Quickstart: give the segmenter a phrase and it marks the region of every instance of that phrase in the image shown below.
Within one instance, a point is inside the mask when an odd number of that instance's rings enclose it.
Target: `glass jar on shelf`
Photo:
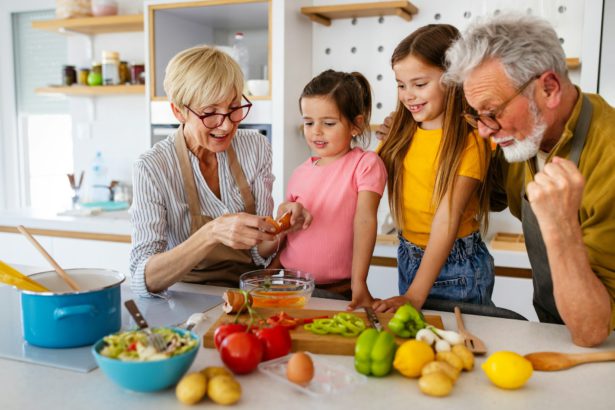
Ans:
[[[136,85],[145,84],[145,73],[144,64],[140,63],[133,63],[130,68],[131,74],[131,83]]]
[[[88,85],[88,78],[90,71],[90,69],[86,67],[83,67],[79,69],[78,75],[78,79],[77,83],[80,85]]]
[[[64,65],[63,68],[63,85],[67,86],[71,86],[77,82],[77,77],[76,73],[75,66],[71,65]]]
[[[102,51],[102,71],[103,85],[119,85],[119,64],[120,66],[119,57],[119,53],[114,51]]]
[[[131,75],[128,64],[126,61],[120,61],[119,68],[119,84],[121,85],[130,84],[131,82]]]

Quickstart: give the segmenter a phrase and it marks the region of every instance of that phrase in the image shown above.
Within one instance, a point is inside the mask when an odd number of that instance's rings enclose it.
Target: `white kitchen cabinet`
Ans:
[[[130,244],[128,243],[55,237],[34,235],[36,239],[57,262],[62,267],[66,269],[73,268],[103,268],[115,270],[129,277],[130,275],[128,271],[129,261]],[[0,260],[10,264],[19,264],[52,268],[49,264],[40,254],[22,235],[9,233],[0,233]]]
[[[370,266],[367,282],[370,292],[374,298],[379,298],[383,299],[399,295],[398,286],[398,273],[397,268],[378,266]]]
[[[0,260],[9,264],[18,264],[34,266],[50,266],[46,260],[29,242],[25,237],[19,234],[5,233],[0,233]],[[44,236],[40,236],[34,235],[37,241],[51,254],[53,246],[53,238]]]
[[[167,4],[153,4],[148,6],[148,32],[150,40],[149,60],[151,69],[149,70],[150,98],[166,100],[163,84],[165,68],[171,58],[180,51],[201,44],[215,45],[230,53],[235,32],[244,32],[244,41],[249,53],[249,69],[245,79],[270,79],[270,35],[269,8],[270,4],[269,0],[239,1],[230,0],[225,2],[200,1],[189,3],[176,3],[171,1]],[[265,98],[270,99],[270,93]]]

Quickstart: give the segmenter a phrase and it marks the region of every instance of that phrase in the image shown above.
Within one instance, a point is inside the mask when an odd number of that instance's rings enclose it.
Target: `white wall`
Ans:
[[[3,0],[0,4],[0,50],[4,50],[0,63],[0,208],[17,207],[20,201],[19,180],[18,170],[20,166],[18,149],[16,137],[17,131],[14,78],[14,63],[12,49],[12,28],[11,13],[23,11],[32,11],[50,9],[55,7],[55,0]]]
[[[602,46],[600,72],[599,87],[599,92],[611,105],[615,106],[615,19],[615,0],[604,0],[604,17],[603,22],[609,22],[602,25]]]
[[[89,165],[97,150],[102,151],[109,170],[107,176],[108,180],[115,179],[131,183],[131,166],[140,153],[147,149],[149,139],[146,118],[146,103],[145,96],[130,96],[90,97],[70,97],[70,110],[73,120],[74,167],[77,172],[86,170],[84,184],[88,185]],[[13,63],[13,52],[5,52],[0,60],[0,125],[0,155],[2,172],[0,178],[0,208],[14,208],[20,206],[18,173],[20,156],[16,142],[17,131]],[[101,61],[102,50],[120,51],[120,59],[130,62],[144,63],[144,33],[118,33],[92,36],[69,35],[68,44],[68,63],[78,66],[89,66],[93,60]],[[11,13],[51,9],[55,9],[55,0],[3,0],[0,4],[0,50],[12,50]],[[142,12],[142,0],[118,0],[121,14],[136,14]]]

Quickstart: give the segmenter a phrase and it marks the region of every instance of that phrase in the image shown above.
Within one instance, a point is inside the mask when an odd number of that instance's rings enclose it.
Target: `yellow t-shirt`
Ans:
[[[442,129],[432,130],[425,130],[418,128],[414,135],[409,149],[404,161],[404,185],[403,192],[404,214],[404,224],[401,232],[407,240],[421,247],[426,247],[429,237],[432,223],[436,209],[433,198],[437,168],[437,157],[442,135]],[[484,145],[477,142],[480,137],[471,132],[467,137],[467,141],[458,173],[460,175],[483,181],[486,174],[486,165],[484,161]],[[476,217],[479,209],[478,196],[476,192],[470,200],[466,209],[463,214],[457,235],[458,239],[479,230],[479,223]]]

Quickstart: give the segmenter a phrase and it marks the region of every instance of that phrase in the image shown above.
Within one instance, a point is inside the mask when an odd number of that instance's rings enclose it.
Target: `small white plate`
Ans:
[[[358,373],[354,369],[350,369],[319,357],[306,351],[312,360],[314,365],[314,376],[308,385],[300,385],[287,380],[286,373],[287,364],[292,354],[283,357],[260,363],[258,366],[259,370],[274,379],[290,386],[306,394],[316,397],[332,393],[337,393],[357,386],[363,384],[367,381],[367,377]]]

